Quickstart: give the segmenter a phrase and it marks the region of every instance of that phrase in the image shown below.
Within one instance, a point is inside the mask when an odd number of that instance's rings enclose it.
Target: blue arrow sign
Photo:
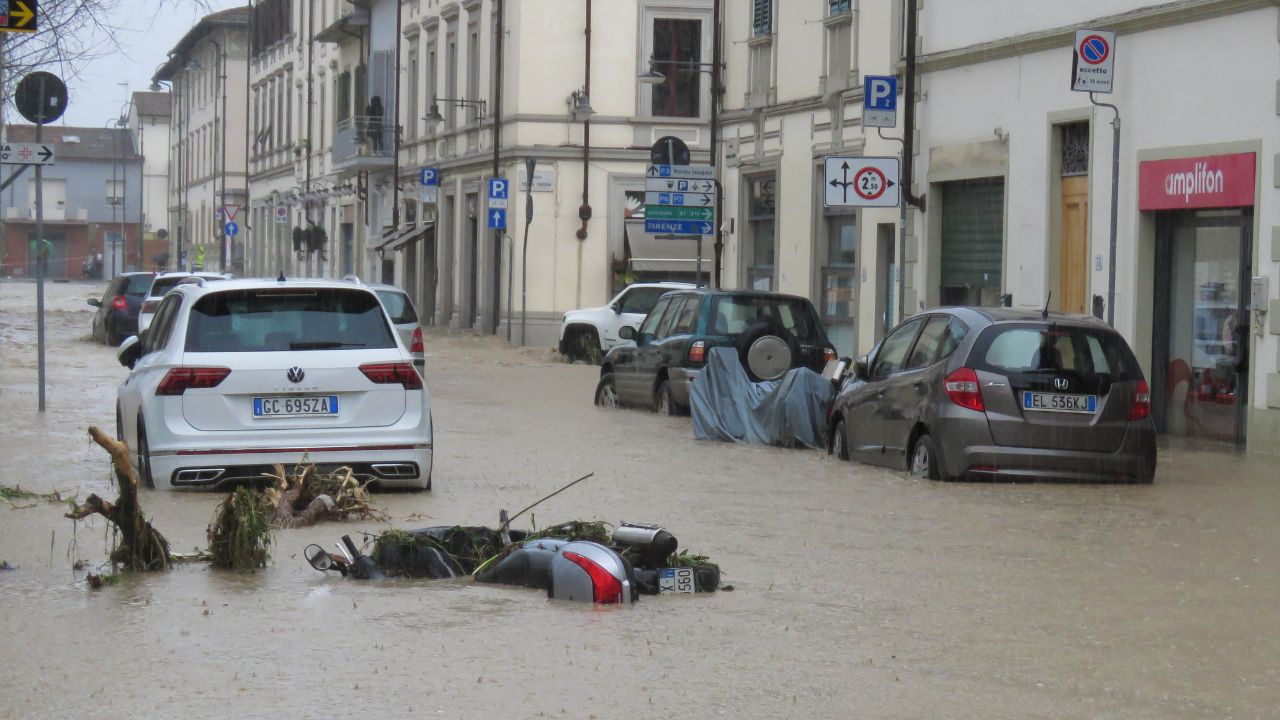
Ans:
[[[234,237],[239,233],[239,228],[237,223],[233,221],[225,223],[224,228],[224,234],[228,237]]]
[[[714,225],[709,222],[653,219],[645,218],[645,232],[653,234],[698,235],[710,235],[714,233]]]
[[[506,218],[506,209],[495,208],[489,210],[487,214],[488,222],[488,228],[493,229],[504,229],[507,227]]]
[[[439,173],[438,168],[422,168],[420,171],[420,185],[427,187],[434,187],[439,185]]]

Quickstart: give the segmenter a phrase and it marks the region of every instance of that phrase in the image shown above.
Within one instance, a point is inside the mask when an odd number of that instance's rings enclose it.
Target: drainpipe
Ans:
[[[588,222],[592,216],[592,209],[589,203],[590,126],[590,115],[583,118],[583,183],[582,204],[579,209],[579,216],[582,224],[575,234],[580,241],[585,241],[588,236]],[[585,0],[585,70],[584,93],[590,99],[591,53],[591,40],[592,0]],[[533,178],[529,178],[531,184]]]
[[[245,74],[245,105],[246,111],[243,177],[245,201],[243,209],[245,213],[244,220],[245,236],[243,242],[247,250],[249,246],[250,234],[254,231],[249,222],[252,216],[250,187],[251,169],[250,160],[251,124],[248,120],[252,109],[250,89],[257,31],[256,14],[251,0],[245,0],[248,9],[249,27],[247,38],[247,46]],[[249,275],[249,259],[246,259],[245,275]],[[258,245],[257,238],[254,238],[255,253]],[[270,225],[262,229],[266,232]],[[254,267],[255,272],[259,268]]]
[[[713,38],[711,80],[712,85],[710,131],[710,164],[715,168],[716,190],[714,217],[715,226],[713,282],[713,287],[721,288],[721,270],[723,250],[723,236],[720,229],[723,215],[723,188],[720,184],[720,173],[717,160],[719,152],[719,108],[721,100],[722,27],[721,18],[722,0],[715,0],[713,7]],[[699,263],[695,273],[696,282],[701,282],[701,251],[699,251]]]
[[[401,82],[401,74],[399,70],[400,57],[402,46],[402,10],[400,0],[395,0],[396,10],[395,48],[393,69],[395,73],[394,81],[395,115],[392,119],[393,136],[392,140],[393,156],[392,189],[392,228],[398,228],[400,223],[399,194],[399,149],[400,133],[399,118],[401,110],[400,94]],[[385,133],[385,124],[381,131]]]
[[[493,162],[492,175],[497,178],[500,174],[500,159],[504,65],[504,0],[496,0],[495,11],[496,17],[494,42],[495,46],[493,142]],[[501,281],[502,231],[495,228],[493,242],[493,286],[492,317],[493,333],[497,333],[500,320],[501,298]],[[528,176],[529,190],[531,194],[533,178]],[[508,342],[510,339],[510,325],[508,331]]]
[[[902,199],[900,214],[900,241],[896,264],[898,268],[898,317],[900,321],[906,317],[905,294],[908,204],[922,212],[926,211],[925,197],[912,195],[915,118],[916,72],[916,39],[918,23],[918,0],[906,0],[906,61],[904,83],[904,130],[902,170]]]

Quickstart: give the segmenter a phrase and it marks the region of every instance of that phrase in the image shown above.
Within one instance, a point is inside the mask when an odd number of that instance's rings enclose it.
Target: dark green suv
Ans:
[[[711,347],[735,347],[747,374],[755,381],[780,379],[791,368],[803,366],[818,372],[837,355],[810,301],[802,297],[753,291],[732,291],[701,288],[669,292],[661,297],[638,329],[623,327],[619,334],[626,342],[611,349],[604,359],[594,401],[598,406],[641,405],[666,414],[681,414],[688,409],[691,384],[703,369]]]

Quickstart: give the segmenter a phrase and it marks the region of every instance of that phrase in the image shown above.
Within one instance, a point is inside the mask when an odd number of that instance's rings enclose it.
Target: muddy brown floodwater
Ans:
[[[511,351],[492,338],[428,337],[427,374],[438,435],[433,493],[377,495],[398,527],[496,522],[498,508],[516,509],[585,473],[597,475],[534,511],[538,524],[576,518],[662,522],[688,547],[717,559],[736,591],[689,598],[646,598],[632,607],[598,608],[550,601],[536,591],[444,582],[359,583],[313,572],[300,555],[303,546],[379,525],[332,525],[277,533],[273,564],[258,574],[236,575],[192,565],[90,591],[72,562],[103,563],[109,539],[101,519],[71,523],[54,504],[16,510],[0,502],[0,558],[17,568],[0,574],[0,717],[656,718],[1272,718],[1280,716],[1280,522],[1280,479],[1275,460],[1220,451],[1165,448],[1154,487],[937,484],[832,459],[821,453],[696,442],[687,420],[591,407],[596,369],[552,362],[549,352]],[[49,285],[49,411],[36,412],[34,284],[0,282],[0,482],[35,490],[110,493],[107,457],[84,433],[89,424],[114,428],[114,387],[126,376],[110,349],[90,343],[88,297],[101,295],[101,284]],[[215,494],[144,491],[143,506],[178,551],[203,546]]]

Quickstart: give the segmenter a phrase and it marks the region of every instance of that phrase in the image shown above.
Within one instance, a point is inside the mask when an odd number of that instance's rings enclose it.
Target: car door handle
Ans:
[[[875,398],[879,399],[885,396],[887,391],[886,389],[881,389],[876,392]]]

